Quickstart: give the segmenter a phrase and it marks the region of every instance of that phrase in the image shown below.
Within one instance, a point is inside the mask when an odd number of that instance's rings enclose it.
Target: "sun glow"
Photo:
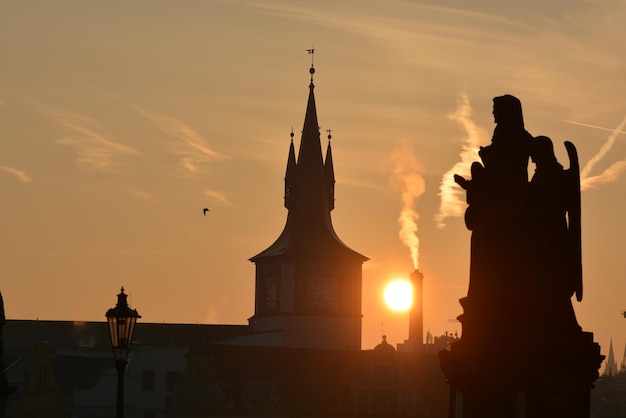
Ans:
[[[390,282],[386,287],[384,293],[384,299],[387,305],[392,309],[396,311],[406,311],[412,306],[412,285],[407,281],[402,279],[398,279]]]

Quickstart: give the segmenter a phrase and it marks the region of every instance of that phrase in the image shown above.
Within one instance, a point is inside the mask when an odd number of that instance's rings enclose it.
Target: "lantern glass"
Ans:
[[[141,317],[136,310],[129,307],[127,301],[127,296],[122,288],[121,292],[118,296],[118,302],[115,308],[109,309],[106,314],[109,328],[109,332],[111,340],[111,344],[116,360],[125,360],[131,347],[135,326],[137,319]]]

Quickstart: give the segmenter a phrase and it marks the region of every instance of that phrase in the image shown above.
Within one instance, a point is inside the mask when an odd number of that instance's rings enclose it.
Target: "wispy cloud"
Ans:
[[[205,191],[204,189],[204,194],[216,200],[221,203],[229,206],[233,206],[232,202],[222,193],[214,190],[206,189]]]
[[[461,144],[460,161],[444,174],[439,187],[440,207],[435,219],[436,223],[439,228],[445,228],[446,224],[445,219],[449,217],[458,217],[463,216],[465,209],[467,205],[463,197],[464,192],[454,181],[454,174],[458,174],[464,176],[468,176],[470,172],[471,164],[478,160],[478,153],[479,145],[486,136],[485,132],[475,124],[471,118],[472,110],[468,97],[464,94],[461,94],[458,99],[456,111],[448,117],[458,123],[463,130],[464,134],[461,140]]]
[[[117,157],[131,155],[135,156],[141,154],[136,150],[111,139],[112,135],[107,129],[95,120],[78,112],[54,107],[39,102],[35,102],[46,114],[60,126],[74,133],[74,135],[63,136],[55,141],[59,144],[70,147],[77,155],[76,164],[83,169],[104,171],[114,164]]]
[[[613,164],[599,175],[584,178],[581,182],[581,190],[586,190],[594,187],[600,184],[613,182],[617,180],[622,172],[626,170],[626,159],[617,162]]]
[[[212,149],[208,144],[207,140],[200,134],[183,122],[173,117],[154,111],[144,109],[136,105],[131,105],[135,110],[150,120],[163,132],[176,139],[171,144],[170,151],[179,156],[181,164],[188,174],[196,174],[200,171],[201,167],[211,161],[228,158],[229,157]]]
[[[617,133],[626,134],[626,131],[624,131],[608,128],[595,125],[578,122],[567,120],[563,120],[563,122],[564,122],[581,126],[583,126],[598,129]]]
[[[618,126],[614,129],[598,127],[591,125],[585,125],[592,127],[610,131],[612,132],[600,149],[585,165],[580,175],[581,177],[581,189],[585,190],[598,184],[603,183],[612,182],[616,180],[624,169],[625,160],[615,163],[605,170],[599,175],[591,177],[589,175],[597,163],[601,161],[611,149],[618,135],[624,133],[623,130],[626,126],[626,115]]]
[[[140,199],[156,203],[159,203],[160,201],[149,193],[139,190],[135,189],[131,189],[127,191],[130,195]]]
[[[6,166],[2,165],[4,166],[0,166],[0,171],[10,174],[14,176],[21,182],[26,183],[30,183],[33,181],[32,178],[25,174],[25,172],[21,170],[12,167]]]
[[[420,18],[426,24],[430,24],[434,18],[445,19],[454,21],[458,20],[462,22],[472,19],[487,22],[491,24],[505,24],[509,26],[522,26],[518,15],[516,19],[493,13],[493,7],[488,7],[483,11],[478,8],[470,10],[464,2],[456,6],[442,6],[438,1],[431,4],[424,2],[415,2],[409,5],[401,0],[390,0],[389,5],[392,9],[396,6],[404,8],[408,16],[392,18],[393,14],[382,14],[378,5],[373,3],[371,8],[365,3],[358,13],[347,9],[338,13],[341,5],[331,11],[324,12],[322,8],[310,6],[299,6],[291,3],[253,2],[247,3],[251,6],[257,7],[262,13],[292,19],[297,19],[307,22],[317,23],[342,29],[351,28],[373,37],[367,30],[367,26],[371,28],[378,34],[380,29],[397,28],[401,26],[409,26],[411,22],[415,23],[415,18]]]

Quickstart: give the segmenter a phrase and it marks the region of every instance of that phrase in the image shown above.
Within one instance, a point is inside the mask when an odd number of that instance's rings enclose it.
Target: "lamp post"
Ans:
[[[127,296],[124,292],[123,286],[120,293],[116,296],[118,297],[117,305],[106,312],[106,316],[109,328],[112,349],[118,376],[117,389],[116,418],[123,418],[124,414],[123,387],[123,383],[124,371],[127,364],[127,358],[131,347],[134,330],[137,319],[141,317],[136,310],[129,307],[127,301]]]

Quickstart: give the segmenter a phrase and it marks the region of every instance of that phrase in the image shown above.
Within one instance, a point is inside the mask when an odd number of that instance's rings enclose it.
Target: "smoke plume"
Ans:
[[[461,144],[460,161],[444,174],[439,187],[440,207],[435,219],[437,226],[442,229],[446,226],[445,219],[449,217],[462,217],[467,206],[464,197],[464,192],[454,181],[453,174],[458,174],[468,178],[470,172],[471,164],[475,161],[479,160],[478,154],[479,144],[486,137],[486,133],[471,120],[472,109],[468,98],[465,94],[461,94],[457,101],[457,107],[454,113],[448,116],[449,119],[457,122],[465,134],[461,138]]]
[[[414,202],[425,192],[425,181],[421,174],[422,168],[413,154],[413,150],[411,146],[404,141],[395,148],[392,156],[393,170],[392,184],[402,192],[402,209],[398,221],[400,227],[399,236],[404,245],[409,248],[414,269],[418,269],[419,249],[419,243],[417,221],[419,217],[418,213],[414,210]]]

